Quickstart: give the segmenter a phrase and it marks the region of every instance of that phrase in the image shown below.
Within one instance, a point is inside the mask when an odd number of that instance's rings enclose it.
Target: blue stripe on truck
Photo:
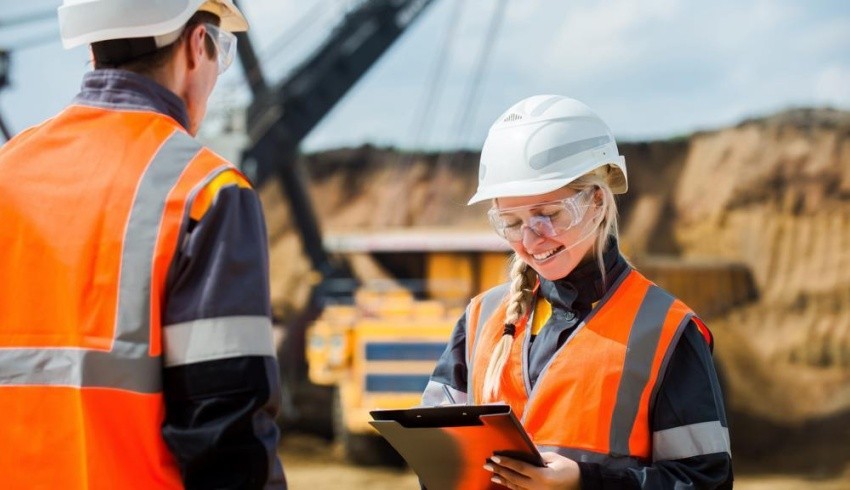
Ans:
[[[446,342],[414,342],[410,343],[392,342],[372,342],[365,345],[366,350],[365,355],[367,361],[411,360],[432,360],[436,361],[442,354],[446,346]]]
[[[366,392],[401,392],[422,393],[431,377],[427,374],[366,374]]]

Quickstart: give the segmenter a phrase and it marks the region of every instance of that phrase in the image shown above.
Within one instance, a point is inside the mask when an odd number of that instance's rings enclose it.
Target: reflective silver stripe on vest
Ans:
[[[161,383],[160,379],[162,366],[159,358],[148,357],[148,345],[125,346],[124,350],[127,357],[118,356],[110,352],[71,348],[31,349],[0,349],[0,385],[26,385],[84,387],[108,387],[143,393],[154,393],[160,391]]]
[[[116,339],[139,343],[148,343],[150,334],[150,294],[153,258],[159,226],[167,196],[188,164],[200,150],[198,143],[185,133],[177,130],[161,147],[143,175],[137,191],[125,234],[119,283],[118,311]]]
[[[718,421],[710,421],[653,432],[653,461],[674,460],[723,452],[731,454],[729,430]]]
[[[475,327],[475,338],[472,353],[470,360],[474,358],[475,350],[480,338],[480,333],[487,322],[495,313],[507,296],[509,284],[502,284],[491,289],[484,293],[480,303],[479,313]]]
[[[166,326],[163,331],[164,366],[170,367],[215,360],[246,356],[275,356],[272,336],[271,321],[267,316],[231,316],[198,320]]]
[[[508,292],[509,284],[501,284],[485,292],[479,304],[479,312],[476,325],[474,325],[475,338],[471,350],[468,354],[467,358],[468,376],[469,378],[467,384],[469,391],[470,403],[476,403],[474,386],[472,378],[474,370],[475,354],[483,328],[486,323],[495,313],[506,297]],[[470,325],[468,316],[466,325],[467,333],[467,348],[469,348],[468,342]]]
[[[629,335],[625,360],[612,417],[610,433],[610,453],[615,456],[624,456],[629,454],[629,439],[639,409],[641,397],[651,375],[652,363],[660,339],[663,323],[674,299],[670,294],[651,284],[639,308]]]
[[[646,466],[649,462],[640,460],[634,457],[624,456],[617,457],[606,454],[580,449],[555,446],[536,446],[540,452],[554,452],[578,462],[582,462],[595,463],[603,465],[608,469],[615,470],[622,470],[628,468],[638,468]]]
[[[149,356],[150,320],[150,297],[153,257],[166,198],[188,164],[200,150],[200,146],[186,133],[175,131],[161,146],[146,169],[138,186],[124,235],[119,281],[115,336],[110,352],[78,348],[0,348],[0,385],[42,385],[84,387],[107,387],[143,393],[155,393],[161,391],[161,358]]]

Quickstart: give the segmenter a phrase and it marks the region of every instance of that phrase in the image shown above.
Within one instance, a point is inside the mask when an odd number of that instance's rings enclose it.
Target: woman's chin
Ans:
[[[556,260],[547,261],[543,263],[538,263],[532,260],[530,265],[537,271],[538,275],[548,280],[553,281],[564,278],[575,268],[575,264],[570,254],[566,251],[561,253],[559,257],[555,258]]]

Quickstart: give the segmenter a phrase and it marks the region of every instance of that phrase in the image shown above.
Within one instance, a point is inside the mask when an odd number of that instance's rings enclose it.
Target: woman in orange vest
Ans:
[[[473,298],[460,319],[423,395],[424,405],[508,403],[542,453],[546,466],[541,468],[495,454],[485,465],[495,483],[514,489],[731,489],[733,479],[728,429],[721,391],[711,357],[712,336],[692,310],[634,270],[618,251],[617,212],[614,195],[627,191],[626,165],[606,124],[584,104],[562,96],[540,95],[521,100],[500,116],[490,129],[481,154],[478,190],[468,204],[491,200],[490,223],[515,251],[509,282]]]

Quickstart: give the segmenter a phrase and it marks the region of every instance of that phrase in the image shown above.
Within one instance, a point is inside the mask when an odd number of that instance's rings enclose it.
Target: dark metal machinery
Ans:
[[[8,51],[0,48],[0,89],[5,88],[9,81],[8,75],[9,71],[10,56]]]
[[[8,84],[9,80],[8,76],[10,60],[9,52],[0,48],[0,93]],[[0,116],[0,134],[2,134],[7,141],[12,138],[11,132],[5,124],[1,113]]]
[[[254,98],[247,112],[247,125],[250,142],[243,155],[242,168],[258,188],[270,178],[278,178],[288,199],[306,253],[314,270],[320,273],[323,281],[314,289],[308,310],[299,318],[288,321],[284,348],[279,352],[284,389],[284,422],[316,427],[322,433],[324,423],[306,420],[310,416],[307,410],[298,410],[299,405],[312,405],[310,412],[324,403],[315,404],[310,401],[316,390],[307,380],[304,339],[307,326],[320,312],[330,282],[337,279],[352,279],[351,273],[342,265],[334,262],[323,247],[320,231],[308,193],[308,185],[296,157],[299,144],[424,10],[434,0],[366,0],[349,12],[322,45],[287,77],[275,86],[267,85],[250,39],[243,33],[239,34],[238,53]]]
[[[55,34],[51,33],[46,36],[32,37],[22,40],[18,40],[11,46],[0,47],[0,92],[9,85],[10,80],[9,76],[10,66],[10,52],[35,46],[47,42],[52,42],[55,38]],[[46,10],[37,11],[11,17],[5,16],[0,21],[0,30],[6,28],[15,28],[26,24],[48,20],[55,19],[55,10],[51,8]],[[0,134],[8,141],[13,137],[13,133],[6,125],[0,113]]]
[[[272,176],[279,178],[290,201],[308,255],[315,270],[326,277],[335,271],[323,248],[317,224],[305,185],[295,159],[298,145],[380,57],[432,0],[373,0],[365,2],[346,16],[340,25],[314,54],[293,71],[291,75],[273,88],[266,87],[260,68],[245,35],[240,40],[240,56],[255,97],[247,113],[249,138],[251,142],[243,157],[243,168],[258,186]]]

